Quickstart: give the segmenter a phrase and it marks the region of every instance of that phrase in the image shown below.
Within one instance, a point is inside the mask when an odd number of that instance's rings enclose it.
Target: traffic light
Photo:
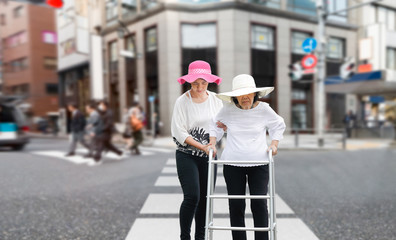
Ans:
[[[345,62],[341,65],[340,70],[340,77],[345,80],[349,79],[350,78],[354,75],[355,71],[355,63],[354,58],[346,58]]]
[[[13,1],[25,3],[28,3],[36,5],[45,6],[50,6],[56,8],[61,8],[63,5],[63,1],[61,0],[11,0]]]
[[[301,66],[300,62],[295,62],[297,63],[291,64],[289,65],[290,73],[289,71],[289,76],[293,81],[301,79],[301,78],[303,75],[303,70]]]

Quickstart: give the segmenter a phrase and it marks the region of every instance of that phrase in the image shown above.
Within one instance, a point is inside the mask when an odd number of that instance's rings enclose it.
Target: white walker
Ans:
[[[275,201],[275,184],[274,161],[272,154],[272,149],[268,153],[268,160],[262,161],[222,161],[213,159],[213,151],[212,148],[209,152],[208,172],[207,199],[206,215],[205,240],[213,240],[213,230],[229,230],[252,231],[265,231],[269,232],[269,240],[277,240],[277,226],[276,222]],[[269,190],[267,195],[214,195],[214,164],[269,164]],[[233,227],[217,226],[213,225],[213,207],[214,209],[213,199],[269,199],[269,227],[262,228],[248,227]]]

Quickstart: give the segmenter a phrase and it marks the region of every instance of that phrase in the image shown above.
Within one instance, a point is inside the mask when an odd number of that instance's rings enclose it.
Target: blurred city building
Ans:
[[[29,117],[47,117],[57,111],[59,107],[58,98],[58,81],[56,72],[57,66],[57,58],[56,47],[57,39],[54,10],[51,8],[10,1],[0,1],[0,37],[1,41],[0,50],[0,60],[2,64],[0,71],[0,78],[2,81],[2,94],[23,96],[27,98],[23,106]]]
[[[330,77],[327,80],[336,80],[325,86],[328,93],[328,103],[333,111],[330,113],[333,120],[332,124],[342,124],[341,120],[342,116],[338,115],[352,110],[356,115],[357,119],[356,126],[357,131],[355,136],[381,136],[382,130],[385,124],[390,124],[396,120],[396,14],[396,1],[392,0],[384,0],[377,3],[369,5],[356,9],[357,18],[357,22],[359,26],[358,33],[358,37],[355,48],[357,52],[355,75],[348,79],[337,83],[340,78],[336,76]],[[347,107],[342,111],[334,111],[343,107]]]
[[[300,46],[307,37],[315,37],[317,33],[316,4],[310,0],[226,1],[187,1],[108,0],[106,1],[90,1],[90,7],[91,59],[93,67],[90,73],[103,71],[103,85],[95,90],[103,88],[103,96],[109,99],[112,107],[119,118],[123,107],[129,106],[134,100],[139,100],[144,107],[147,113],[156,112],[163,123],[162,134],[170,135],[170,124],[173,105],[178,96],[189,87],[177,84],[176,78],[188,72],[188,63],[201,58],[211,64],[213,73],[221,76],[224,80],[220,86],[209,86],[212,91],[230,91],[233,76],[246,72],[254,76],[259,86],[275,86],[275,91],[265,101],[269,102],[280,115],[284,117],[287,125],[294,128],[309,129],[314,127],[314,109],[316,85],[313,74],[306,75],[300,80],[292,81],[288,75],[289,70],[288,65],[302,59],[305,54]],[[328,18],[326,31],[328,41],[327,62],[327,75],[337,75],[345,57],[356,57],[359,25],[356,12],[352,11]],[[356,1],[337,0],[326,6],[331,11],[342,9]],[[98,53],[103,55],[103,61],[91,55]],[[94,42],[92,35],[103,40]],[[96,78],[91,77],[91,81],[98,82]],[[149,104],[152,99],[155,104]]]

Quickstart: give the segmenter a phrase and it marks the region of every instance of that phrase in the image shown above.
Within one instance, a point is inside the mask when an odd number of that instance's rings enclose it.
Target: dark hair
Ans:
[[[109,105],[108,101],[104,99],[104,100],[99,101],[99,105],[101,103],[107,107],[109,107]]]
[[[67,105],[68,108],[70,106],[76,109],[77,108],[77,104],[73,102],[69,102]]]
[[[92,109],[96,109],[97,107],[97,103],[93,100],[90,101],[85,105]]]
[[[239,105],[239,103],[237,99],[237,97],[231,97],[232,102],[237,106]],[[259,95],[256,91],[253,101],[253,104],[258,101]]]

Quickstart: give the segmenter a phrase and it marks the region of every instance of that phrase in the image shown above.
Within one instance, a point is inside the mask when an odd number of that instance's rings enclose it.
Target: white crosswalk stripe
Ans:
[[[159,240],[174,240],[179,239],[179,219],[175,217],[178,213],[183,197],[182,193],[151,193],[147,198],[140,212],[139,217],[135,220],[125,240]],[[297,217],[289,217],[295,215],[294,211],[287,205],[279,195],[275,196],[276,205],[278,230],[278,240],[318,240],[317,236],[313,233],[303,221]],[[155,184],[156,188],[171,187],[181,187],[177,177],[175,159],[170,158],[167,162]],[[214,201],[214,214],[228,215],[228,202],[224,199],[218,199]],[[214,240],[232,239],[230,231],[214,231]],[[214,224],[220,226],[230,226],[229,218],[218,218],[214,217]],[[220,170],[219,170],[216,184],[219,188],[224,187],[218,192],[224,191],[225,182]],[[246,222],[246,226],[253,226],[253,221],[251,217],[247,217]],[[254,240],[254,232],[247,232],[247,236],[249,240]],[[250,201],[247,201],[246,212],[250,214]],[[192,224],[192,236],[194,232],[194,224]],[[152,217],[153,214],[157,217]]]
[[[77,155],[67,157],[65,156],[66,152],[62,151],[55,150],[39,151],[35,151],[29,152],[36,155],[38,155],[45,156],[70,162],[76,164],[86,164],[93,161],[91,160],[93,159],[87,158],[82,157],[89,152],[85,149],[77,149],[76,151]],[[132,156],[124,154],[121,158],[116,154],[112,152],[108,152],[103,154],[103,159],[120,160],[126,159],[130,157]],[[157,154],[158,152],[162,152],[162,150],[158,151],[158,149],[153,150],[155,149],[145,147],[147,148],[142,148],[140,157],[141,156],[149,156]]]

